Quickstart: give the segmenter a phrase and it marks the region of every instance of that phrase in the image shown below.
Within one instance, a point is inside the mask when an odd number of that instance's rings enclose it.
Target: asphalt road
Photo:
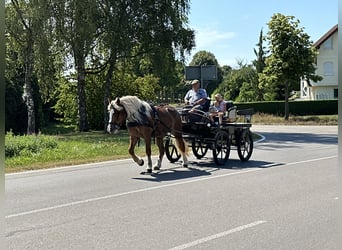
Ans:
[[[225,166],[217,167],[213,162],[210,150],[206,159],[197,160],[191,156],[189,168],[182,168],[179,163],[170,164],[165,157],[162,171],[149,175],[139,175],[143,168],[137,166],[130,160],[117,161],[6,175],[6,224],[5,237],[8,249],[198,249],[310,249],[325,250],[336,249],[337,225],[336,215],[337,201],[337,127],[293,126],[253,126],[251,130],[265,136],[264,140],[255,144],[253,155],[248,162],[240,162],[236,152],[232,151],[229,160]]]

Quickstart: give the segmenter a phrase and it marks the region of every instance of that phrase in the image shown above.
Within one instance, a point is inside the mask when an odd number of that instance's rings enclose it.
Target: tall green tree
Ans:
[[[7,47],[9,48],[7,56],[7,63],[10,63],[14,69],[20,69],[22,66],[24,73],[24,79],[23,96],[27,111],[27,134],[33,134],[37,131],[36,120],[36,108],[34,88],[32,84],[39,71],[37,67],[35,67],[35,62],[37,59],[39,51],[37,49],[41,44],[41,40],[45,35],[44,25],[49,15],[47,14],[46,5],[46,1],[40,0],[27,1],[21,0],[12,0],[6,3],[6,10],[5,14],[6,20]],[[17,73],[10,69],[9,73],[13,75],[8,77],[10,80]],[[15,61],[13,56],[17,59]]]
[[[298,89],[301,77],[305,77],[311,80],[316,81],[321,78],[315,74],[315,66],[316,52],[310,39],[309,35],[304,32],[304,28],[299,27],[300,21],[296,20],[294,16],[288,16],[278,13],[273,15],[268,23],[269,30],[267,34],[267,39],[269,42],[269,48],[270,54],[266,59],[266,65],[260,77],[261,84],[264,88],[271,89],[280,88],[278,89],[283,89],[285,102],[285,120],[289,119],[289,94],[291,90]],[[275,93],[270,95],[275,95]]]
[[[76,71],[77,85],[77,93],[78,115],[79,121],[78,123],[79,131],[84,132],[89,130],[88,124],[86,98],[85,88],[86,84],[86,76],[88,67],[92,67],[92,52],[96,50],[98,39],[100,35],[100,30],[99,28],[102,20],[99,15],[97,1],[85,0],[67,0],[63,1],[55,0],[51,0],[52,8],[52,20],[55,24],[56,39],[65,50],[66,61],[68,60],[72,67]]]
[[[107,54],[106,67],[106,78],[104,90],[104,112],[106,112],[107,100],[111,95],[113,84],[114,71],[118,69],[117,64],[129,60],[134,64],[142,62],[143,66],[147,66],[142,70],[139,66],[135,72],[139,78],[147,76],[147,82],[158,77],[160,86],[168,88],[172,86],[176,86],[178,79],[177,71],[175,70],[177,57],[184,58],[185,53],[190,52],[194,45],[194,31],[186,26],[188,25],[189,0],[172,0],[168,1],[160,0],[148,0],[142,2],[138,0],[129,1],[125,0],[100,0],[100,9],[103,20],[103,30],[102,41]],[[126,84],[126,89],[130,89]],[[140,71],[141,75],[136,73]],[[125,84],[125,80],[121,84]]]
[[[253,101],[262,101],[263,99],[262,91],[259,86],[259,79],[258,75],[262,73],[265,67],[265,62],[267,53],[266,48],[263,43],[264,41],[263,30],[261,30],[259,36],[259,40],[257,44],[256,43],[257,49],[254,49],[254,54],[256,55],[256,59],[252,62],[256,70],[257,76],[256,80],[254,81],[255,85],[253,88],[254,93],[253,94]],[[247,91],[249,91],[250,92],[251,91],[247,89]]]

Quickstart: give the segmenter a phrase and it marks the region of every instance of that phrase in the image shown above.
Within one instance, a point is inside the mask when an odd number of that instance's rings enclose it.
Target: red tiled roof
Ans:
[[[338,25],[337,24],[333,27],[325,34],[317,41],[314,43],[314,47],[318,49],[322,44],[323,43],[336,32],[337,32],[338,28]]]

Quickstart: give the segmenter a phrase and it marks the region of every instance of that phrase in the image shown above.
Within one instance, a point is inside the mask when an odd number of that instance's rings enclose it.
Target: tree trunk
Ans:
[[[83,57],[81,58],[76,57],[75,59],[76,63],[77,71],[77,85],[78,101],[78,105],[79,125],[79,131],[82,132],[86,132],[90,129],[88,127],[87,112],[86,105],[85,84],[85,74],[86,76],[84,61]]]
[[[110,64],[106,74],[106,79],[105,86],[103,104],[104,102],[104,129],[105,133],[107,131],[108,115],[107,107],[108,105],[108,100],[111,96],[110,92],[111,94],[112,79],[114,68],[115,62],[110,62]]]
[[[287,120],[289,119],[289,85],[288,81],[286,81],[285,86],[285,112],[284,119]]]
[[[23,96],[27,109],[28,120],[27,121],[27,133],[28,135],[35,134],[36,130],[35,114],[35,105],[33,95],[33,90],[31,82],[32,78],[33,66],[33,42],[30,38],[30,41],[28,41],[28,45],[26,49],[25,61],[25,65],[24,92]]]

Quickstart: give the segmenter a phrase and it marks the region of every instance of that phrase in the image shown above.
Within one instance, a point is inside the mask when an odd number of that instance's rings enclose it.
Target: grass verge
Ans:
[[[84,133],[71,133],[60,135],[44,135],[40,134],[35,136],[15,136],[11,134],[7,134],[5,138],[5,148],[15,148],[15,150],[9,150],[5,159],[5,170],[7,173],[27,170],[31,170],[78,164],[95,162],[128,158],[128,136],[127,131],[122,130],[118,134],[114,135],[105,134],[104,132],[96,131]],[[145,156],[145,151],[144,142],[140,141],[140,146],[135,147],[135,152],[141,156]],[[54,147],[46,147],[43,142],[51,141]],[[155,154],[157,150],[155,144],[151,147]],[[10,152],[15,151],[15,153]]]

